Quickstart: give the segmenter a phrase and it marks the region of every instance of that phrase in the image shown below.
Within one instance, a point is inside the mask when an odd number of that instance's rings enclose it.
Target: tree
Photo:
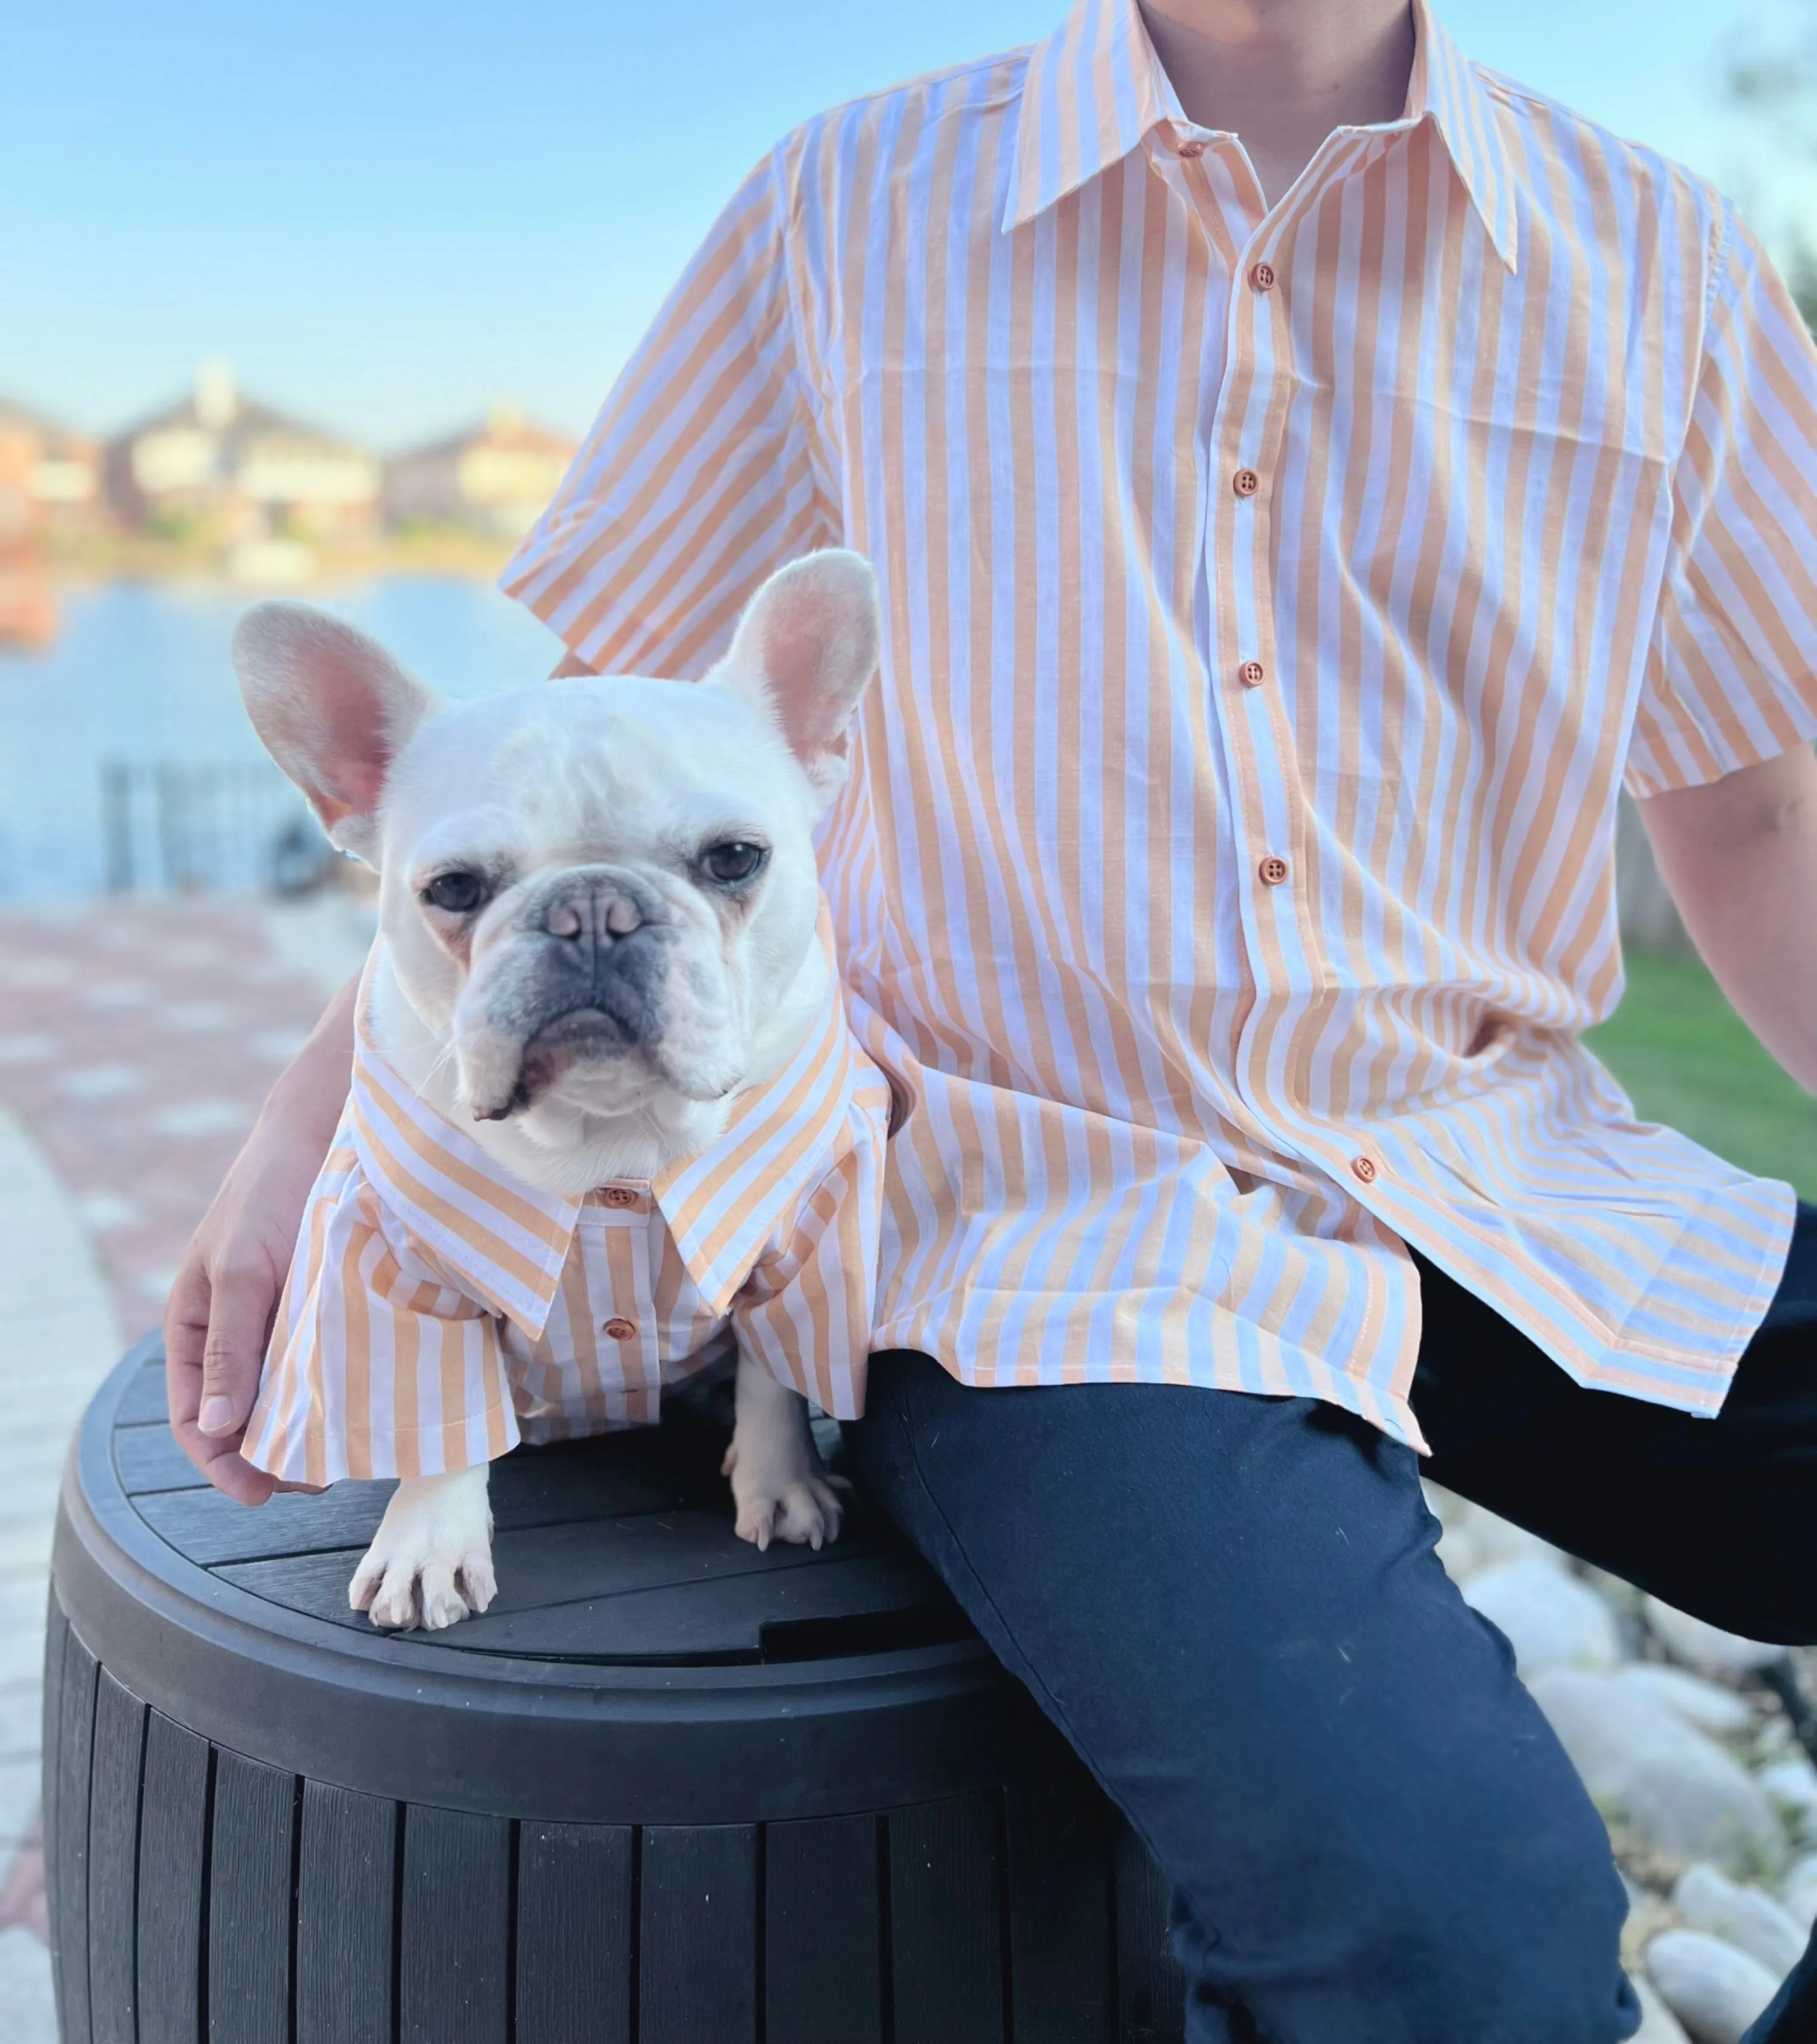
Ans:
[[[1803,0],[1803,22],[1771,36],[1758,29],[1743,33],[1731,52],[1727,68],[1727,96],[1736,108],[1760,120],[1780,142],[1813,167],[1817,165],[1817,0]],[[1801,220],[1791,224],[1784,237],[1784,274],[1806,324],[1817,334],[1817,239]]]

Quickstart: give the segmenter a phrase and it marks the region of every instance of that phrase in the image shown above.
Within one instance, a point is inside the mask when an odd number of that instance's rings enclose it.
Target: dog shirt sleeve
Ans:
[[[384,1206],[345,1140],[337,1139],[311,1193],[241,1452],[248,1462],[284,1481],[321,1485],[348,1477],[379,1477],[436,1474],[497,1458],[518,1443],[518,1432],[495,1317],[459,1287]]]
[[[741,1347],[762,1361],[774,1376],[837,1419],[856,1419],[862,1415],[880,1242],[884,1160],[888,1125],[888,1093],[880,1077],[874,1074],[854,1095],[843,1133],[827,1169],[786,1215],[732,1304],[730,1318]]]

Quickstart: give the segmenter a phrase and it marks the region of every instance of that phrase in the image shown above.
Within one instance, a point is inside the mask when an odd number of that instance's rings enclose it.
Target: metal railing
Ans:
[[[291,895],[308,892],[323,880],[337,858],[296,790],[269,762],[243,762],[191,764],[115,761],[102,765],[99,789],[105,889],[110,893],[238,894],[263,892]]]

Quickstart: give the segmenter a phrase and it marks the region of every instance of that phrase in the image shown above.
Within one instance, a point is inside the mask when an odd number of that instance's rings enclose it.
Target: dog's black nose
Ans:
[[[594,882],[557,894],[544,905],[544,927],[551,936],[568,942],[590,942],[602,947],[634,933],[646,920],[642,908],[629,891],[606,882]]]

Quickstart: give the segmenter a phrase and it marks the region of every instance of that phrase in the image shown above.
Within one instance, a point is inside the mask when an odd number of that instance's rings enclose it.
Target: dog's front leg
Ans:
[[[478,1466],[437,1476],[400,1480],[373,1541],[350,1583],[348,1595],[352,1608],[368,1611],[373,1624],[382,1627],[440,1629],[487,1608],[496,1592],[491,1550],[492,1521],[487,1500],[488,1466]]]
[[[733,1490],[738,1536],[765,1550],[772,1538],[817,1548],[838,1538],[843,1509],[837,1490],[843,1480],[828,1474],[810,1432],[806,1402],[782,1384],[760,1362],[741,1350],[737,1362],[734,1432],[722,1465]]]

